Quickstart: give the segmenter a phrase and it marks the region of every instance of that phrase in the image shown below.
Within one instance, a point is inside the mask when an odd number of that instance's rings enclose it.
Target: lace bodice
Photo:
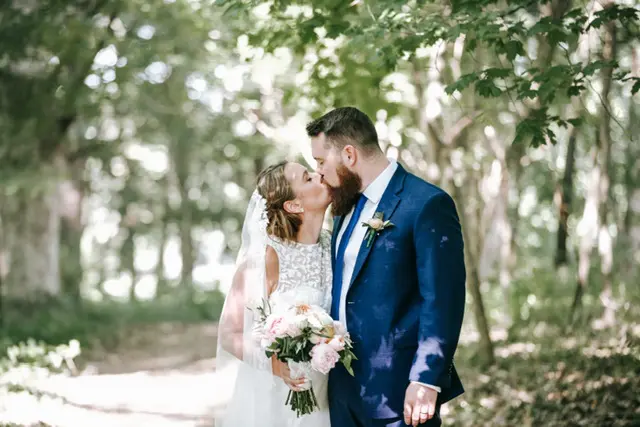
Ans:
[[[276,288],[269,298],[271,305],[303,303],[318,305],[329,311],[331,304],[331,285],[332,281],[331,268],[331,234],[326,230],[322,230],[318,244],[304,244],[293,242],[283,242],[273,237],[268,243],[277,252],[279,263],[279,280]]]

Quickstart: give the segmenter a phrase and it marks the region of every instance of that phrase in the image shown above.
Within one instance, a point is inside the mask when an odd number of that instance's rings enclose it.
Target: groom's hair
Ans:
[[[352,145],[361,150],[366,154],[373,154],[381,152],[378,140],[378,136],[374,124],[365,113],[353,107],[341,107],[333,110],[313,121],[306,126],[306,130],[309,137],[315,137],[322,133],[324,133],[328,142],[338,149],[342,149],[345,145]]]

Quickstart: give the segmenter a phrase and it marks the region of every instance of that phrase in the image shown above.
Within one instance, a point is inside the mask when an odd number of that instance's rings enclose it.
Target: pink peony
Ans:
[[[344,337],[339,335],[335,335],[327,344],[337,352],[344,350],[345,346],[345,342]]]
[[[287,332],[289,328],[289,325],[284,316],[274,315],[270,315],[266,320],[266,331],[265,335],[270,339],[280,338],[286,336]]]
[[[328,344],[324,343],[316,344],[311,351],[312,360],[311,361],[311,365],[313,369],[324,374],[328,374],[330,370],[334,368],[336,363],[339,361],[339,354]]]

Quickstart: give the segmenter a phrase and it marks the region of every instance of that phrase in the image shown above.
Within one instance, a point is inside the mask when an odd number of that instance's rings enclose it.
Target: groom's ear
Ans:
[[[284,202],[283,207],[285,211],[291,214],[297,214],[305,212],[301,205],[297,200],[291,200],[293,201],[288,201]]]
[[[358,153],[356,149],[353,145],[346,145],[343,149],[341,155],[342,153],[342,160],[345,165],[353,167],[355,163],[358,155]]]

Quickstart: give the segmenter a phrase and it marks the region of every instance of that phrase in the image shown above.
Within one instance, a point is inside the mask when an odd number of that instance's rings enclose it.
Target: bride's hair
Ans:
[[[295,240],[302,223],[302,219],[298,214],[286,212],[284,205],[286,201],[294,200],[296,197],[288,181],[285,176],[285,167],[288,162],[282,162],[265,168],[260,174],[257,179],[257,189],[259,193],[266,201],[266,208],[268,220],[268,225],[267,230],[268,234],[275,236],[283,240],[291,241]]]

